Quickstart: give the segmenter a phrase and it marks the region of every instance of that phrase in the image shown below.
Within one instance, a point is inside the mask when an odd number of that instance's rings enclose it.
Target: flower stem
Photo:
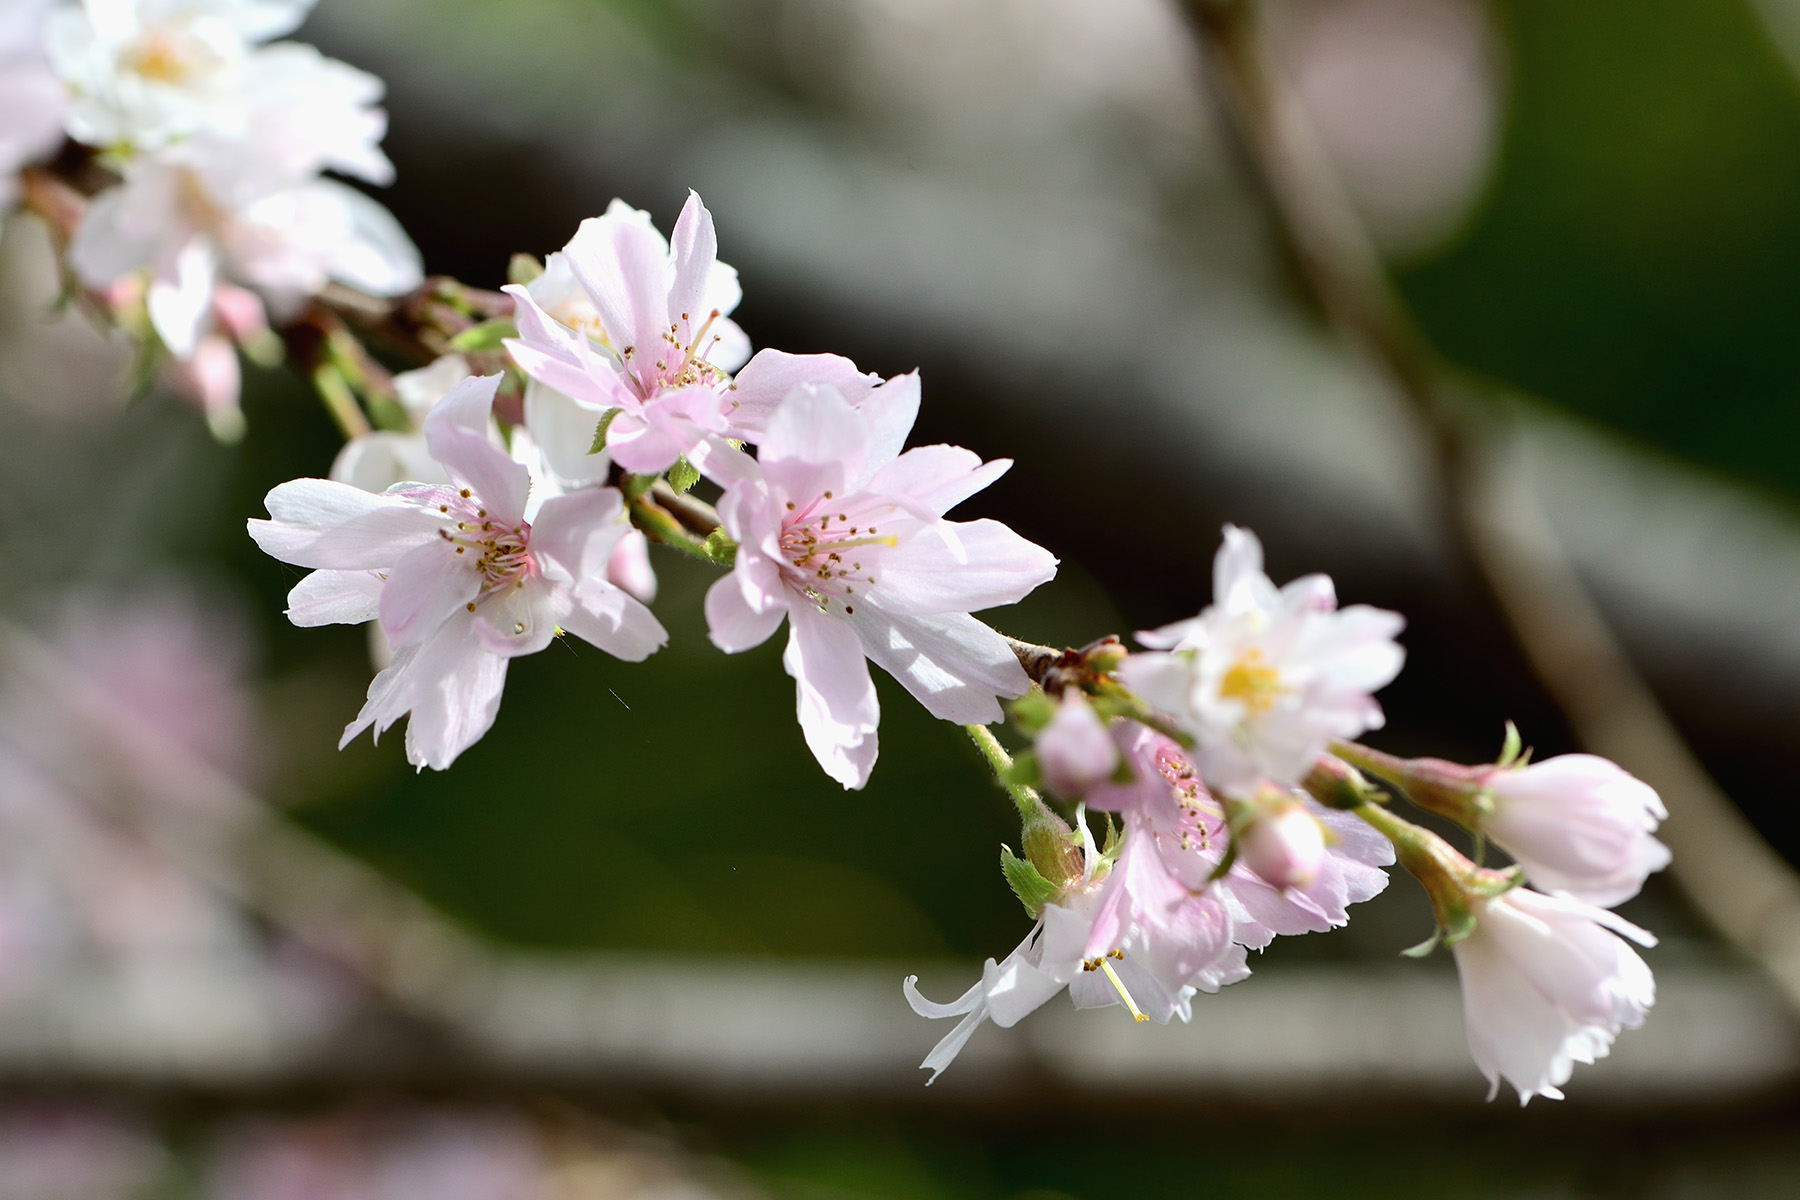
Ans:
[[[1034,789],[1009,781],[1009,773],[1013,765],[1013,759],[986,726],[971,724],[963,727],[991,766],[1000,782],[1012,798],[1021,815],[1029,821],[1038,818],[1045,808],[1043,800]]]

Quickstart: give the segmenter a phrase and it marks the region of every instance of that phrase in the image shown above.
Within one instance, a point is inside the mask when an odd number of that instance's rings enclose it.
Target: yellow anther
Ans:
[[[1110,963],[1104,958],[1099,961],[1100,969],[1104,972],[1137,1022],[1141,1023],[1149,1020],[1148,1015],[1141,1011]],[[1123,958],[1122,953],[1116,950],[1111,954]]]
[[[1267,711],[1285,690],[1278,670],[1265,664],[1260,649],[1251,648],[1225,673],[1220,684],[1220,696],[1241,702],[1253,714]]]

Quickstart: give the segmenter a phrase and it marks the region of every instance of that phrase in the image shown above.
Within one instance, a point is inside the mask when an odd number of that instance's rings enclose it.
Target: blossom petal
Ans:
[[[1023,696],[1031,682],[1003,637],[964,612],[921,617],[889,614],[873,604],[860,604],[848,621],[868,658],[889,672],[934,716],[961,724],[990,724],[1003,716],[997,697]]]
[[[708,590],[704,603],[710,640],[726,653],[737,653],[761,644],[772,635],[787,612],[786,605],[774,604],[759,608],[754,606],[746,599],[742,578],[735,572],[717,580]]]
[[[379,603],[380,620],[384,631],[395,648],[418,644],[430,637],[447,619],[473,601],[481,589],[481,575],[448,541],[440,539],[420,545],[406,553],[391,569]]]
[[[808,746],[828,775],[848,788],[862,788],[877,757],[878,700],[859,638],[849,625],[806,604],[796,604],[789,610],[790,636],[783,658],[784,667],[797,683],[797,715]]]
[[[376,620],[379,609],[379,598],[385,583],[382,575],[373,571],[316,570],[306,576],[289,593],[286,614],[295,626],[312,627],[336,623],[359,623]]]
[[[454,387],[426,418],[423,427],[432,456],[449,470],[453,478],[470,488],[498,524],[515,525],[521,522],[530,484],[529,470],[497,447],[487,437],[487,420],[500,379],[499,375],[472,378]]]
[[[878,585],[881,607],[893,614],[925,615],[956,612],[966,613],[1014,603],[1056,575],[1057,559],[1043,548],[1027,540],[1000,522],[987,519],[967,523],[943,522],[957,538],[957,548],[927,528],[883,554]]]
[[[1006,473],[1012,464],[1010,459],[993,460],[984,464],[976,454],[964,448],[946,445],[932,445],[912,449],[892,460],[868,481],[870,491],[907,497],[918,507],[940,516],[964,499],[984,489]]]
[[[305,478],[278,485],[264,500],[272,520],[250,519],[249,534],[266,553],[283,561],[305,567],[347,569],[385,569],[394,565],[405,553],[420,543],[437,539],[442,526],[439,515],[405,498],[391,495],[375,495],[341,482]]]
[[[560,618],[564,629],[623,661],[641,661],[667,643],[669,634],[647,607],[620,588],[606,581],[589,579],[572,591],[573,603]]]
[[[851,360],[834,354],[798,355],[772,349],[760,350],[737,375],[733,383],[731,423],[734,434],[754,443],[759,441],[774,411],[790,392],[805,384],[834,390],[854,404],[879,382],[879,376],[861,372]]]

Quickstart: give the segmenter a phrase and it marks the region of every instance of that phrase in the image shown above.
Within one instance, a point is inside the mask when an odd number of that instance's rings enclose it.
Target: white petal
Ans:
[[[352,571],[318,570],[307,575],[289,593],[286,614],[295,626],[311,627],[335,623],[359,623],[375,620],[378,614],[378,600],[385,581],[375,571]]]
[[[302,479],[279,485],[264,500],[273,520],[249,520],[249,532],[266,554],[299,566],[344,569],[387,569],[416,545],[438,538],[441,523],[437,514],[401,496],[375,495],[349,485],[326,480]]]
[[[877,755],[878,699],[858,637],[845,622],[820,612],[806,604],[796,604],[789,610],[790,636],[783,658],[784,667],[797,683],[797,714],[807,743],[826,773],[849,789],[864,786]]]
[[[448,619],[474,600],[481,589],[481,574],[447,540],[439,539],[414,547],[391,568],[380,599],[380,619],[385,633],[396,648],[423,643]]]
[[[705,609],[710,640],[726,653],[737,653],[761,644],[772,635],[787,612],[786,605],[772,604],[761,608],[753,607],[745,597],[742,577],[735,571],[715,581],[706,594]]]
[[[925,529],[882,555],[878,585],[881,605],[891,613],[917,615],[976,611],[1014,603],[1055,576],[1057,561],[1049,552],[996,521],[984,520],[966,523],[943,521],[944,531],[955,533],[958,547]]]
[[[856,605],[857,612],[848,619],[867,657],[895,677],[934,716],[961,724],[987,724],[1000,720],[1003,715],[997,698],[1024,695],[1031,683],[1004,638],[966,613],[922,617],[890,615],[871,603]]]

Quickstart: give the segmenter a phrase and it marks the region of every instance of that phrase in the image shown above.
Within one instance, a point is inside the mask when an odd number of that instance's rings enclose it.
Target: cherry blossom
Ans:
[[[1368,900],[1384,889],[1389,879],[1382,868],[1395,862],[1391,843],[1349,814],[1332,811],[1296,796],[1295,801],[1312,820],[1329,832],[1330,840],[1310,882],[1291,880],[1286,888],[1269,882],[1240,861],[1222,877],[1214,877],[1228,847],[1227,816],[1179,745],[1170,738],[1131,722],[1116,722],[1113,731],[1135,778],[1128,784],[1104,783],[1087,792],[1090,807],[1122,813],[1126,820],[1128,848],[1135,839],[1155,849],[1154,866],[1186,895],[1214,891],[1233,915],[1233,939],[1252,949],[1264,948],[1277,936],[1326,931],[1348,923],[1348,906]]]
[[[1404,624],[1399,614],[1360,605],[1338,610],[1332,582],[1324,575],[1309,575],[1277,589],[1263,571],[1262,546],[1250,532],[1228,525],[1214,564],[1214,603],[1194,618],[1138,635],[1138,640],[1156,650],[1133,655],[1119,669],[1120,678],[1153,705],[1173,716],[1198,742],[1197,761],[1209,786],[1222,790],[1252,790],[1266,781],[1289,785],[1299,780],[1333,738],[1352,738],[1383,723],[1383,713],[1371,693],[1394,679],[1404,655],[1394,639]]]
[[[1541,890],[1608,908],[1637,895],[1648,875],[1669,864],[1670,850],[1653,836],[1658,823],[1668,815],[1655,791],[1610,761],[1593,755],[1574,754],[1555,757],[1522,767],[1498,767],[1484,774],[1478,784],[1491,802],[1491,810],[1479,820],[1479,828],[1519,864],[1532,884]]]
[[[1070,688],[1065,691],[1054,715],[1035,738],[1035,750],[1044,782],[1055,793],[1072,799],[1084,795],[1088,789],[1110,777],[1121,762],[1118,747],[1101,719],[1078,688]]]
[[[1260,879],[1279,890],[1310,887],[1316,880],[1327,854],[1324,828],[1303,804],[1291,795],[1281,797],[1253,816],[1238,836],[1240,858],[1244,865]]]
[[[50,55],[74,98],[67,117],[69,135],[94,147],[155,150],[235,117],[234,104],[258,76],[248,63],[257,44],[293,31],[312,8],[314,0],[86,0],[56,9],[47,28]]]
[[[99,195],[90,206],[70,249],[71,263],[89,286],[101,289],[138,272],[149,273],[147,304],[152,326],[175,357],[189,358],[210,326],[216,283],[225,276],[256,290],[283,319],[334,279],[378,296],[398,295],[423,279],[418,252],[386,208],[356,190],[322,178],[295,184],[271,183],[254,172],[225,144],[195,139],[135,165],[124,184]]]
[[[1466,1028],[1471,1055],[1489,1081],[1492,1100],[1502,1078],[1514,1086],[1523,1106],[1534,1094],[1560,1099],[1575,1062],[1591,1063],[1607,1054],[1620,1029],[1640,1027],[1655,998],[1654,980],[1648,967],[1617,933],[1648,947],[1657,941],[1651,934],[1599,907],[1517,888],[1490,899],[1471,897],[1475,930],[1452,946],[1462,985]]]
[[[982,979],[952,1003],[935,1003],[919,994],[916,975],[903,981],[903,992],[915,1013],[932,1019],[963,1018],[921,1062],[935,1081],[985,1020],[1009,1028],[1067,987],[1076,1008],[1122,1005],[1138,1020],[1191,1019],[1191,998],[1198,992],[1214,992],[1249,975],[1243,948],[1232,941],[1232,918],[1217,898],[1189,894],[1148,863],[1155,853],[1149,838],[1128,834],[1115,863],[1098,852],[1082,820],[1083,870],[1056,902],[1046,905],[1038,922],[1015,950],[999,963],[987,959]]]
[[[874,398],[857,410],[830,388],[798,387],[771,417],[757,460],[720,446],[704,467],[726,486],[718,507],[724,529],[739,543],[734,570],[710,588],[705,606],[712,641],[730,653],[765,642],[786,616],[790,626],[784,665],[797,682],[799,719],[809,747],[829,775],[850,788],[864,785],[876,758],[879,705],[867,664],[871,660],[897,678],[935,717],[960,723],[988,724],[1002,718],[998,697],[1022,695],[1030,683],[1004,638],[968,614],[1018,600],[1055,574],[1055,558],[996,521],[950,522],[945,511],[993,482],[1011,465],[1006,459],[984,464],[970,451],[944,445],[899,452],[916,414],[916,394],[906,390]]]
[[[466,380],[441,401],[424,422],[427,445],[452,479],[449,485],[401,486],[378,496],[332,480],[297,480],[277,487],[266,500],[272,519],[250,521],[250,533],[265,551],[284,561],[316,569],[290,593],[289,618],[300,625],[377,620],[396,652],[392,664],[373,680],[366,705],[345,731],[341,745],[373,725],[377,735],[410,711],[406,740],[409,762],[442,770],[486,732],[496,716],[509,658],[540,651],[565,630],[625,660],[639,661],[666,642],[666,632],[644,606],[605,579],[605,563],[626,530],[620,495],[611,489],[589,489],[543,500],[534,521],[526,518],[531,473],[490,441],[489,421],[499,376]]]
[[[734,269],[719,262],[713,219],[697,195],[691,193],[668,242],[655,229],[648,214],[615,200],[603,216],[585,221],[562,253],[550,257],[544,275],[528,286],[510,285],[506,290],[515,297],[520,337],[505,343],[519,365],[534,381],[567,395],[594,414],[613,412],[605,443],[617,461],[631,471],[661,472],[683,455],[698,451],[706,434],[725,432],[730,374],[749,358],[748,340],[729,317],[742,295]]]

